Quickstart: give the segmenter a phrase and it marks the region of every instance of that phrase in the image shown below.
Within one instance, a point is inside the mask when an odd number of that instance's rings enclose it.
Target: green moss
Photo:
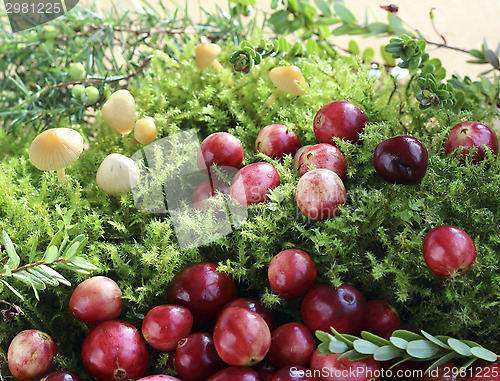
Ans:
[[[134,154],[130,136],[121,137],[112,132],[98,116],[95,124],[74,127],[82,132],[90,145],[76,164],[67,169],[68,184],[59,184],[54,173],[42,173],[30,164],[28,157],[29,142],[13,141],[0,130],[0,146],[6,147],[4,159],[0,165],[0,230],[5,230],[16,244],[23,263],[28,263],[31,237],[38,236],[37,258],[42,256],[63,217],[57,210],[73,210],[71,234],[84,234],[90,239],[84,253],[100,270],[118,282],[126,298],[122,317],[137,325],[150,308],[166,301],[166,291],[171,278],[187,264],[203,260],[216,261],[238,280],[242,294],[258,296],[284,320],[298,319],[299,300],[286,301],[273,293],[267,283],[267,265],[275,254],[287,248],[299,248],[312,255],[319,268],[319,282],[339,285],[344,282],[355,285],[370,299],[385,299],[397,307],[405,324],[417,329],[474,340],[495,350],[500,343],[498,331],[500,283],[499,266],[500,171],[498,159],[490,157],[481,165],[461,164],[455,159],[444,157],[443,142],[454,123],[470,119],[490,123],[495,112],[486,106],[473,105],[458,117],[446,111],[422,111],[408,89],[384,74],[380,80],[369,75],[368,69],[355,59],[336,57],[269,58],[247,75],[225,69],[219,73],[210,68],[204,71],[197,69],[192,59],[192,46],[188,46],[177,61],[158,54],[145,78],[130,88],[137,101],[139,114],[155,117],[161,138],[193,128],[201,139],[216,131],[230,131],[242,141],[245,151],[244,164],[267,160],[275,165],[281,177],[281,185],[272,192],[270,202],[249,207],[249,219],[231,234],[203,246],[180,251],[170,213],[149,214],[137,210],[131,194],[119,199],[104,194],[96,188],[95,174],[102,159],[110,153]],[[316,143],[311,122],[318,109],[332,100],[350,100],[365,109],[371,123],[366,127],[361,144],[337,141],[349,164],[346,186],[348,198],[338,217],[324,222],[308,222],[298,210],[293,197],[298,176],[292,171],[290,156],[281,162],[254,153],[255,138],[262,127],[271,123],[282,123],[294,128],[303,145]],[[38,328],[50,334],[58,343],[57,365],[80,369],[79,348],[88,328],[72,319],[67,308],[72,288],[61,286],[41,292],[39,301],[25,288],[26,303],[17,301],[26,315],[0,324],[0,359],[5,356],[8,341],[21,329]],[[438,224],[449,224],[464,228],[474,240],[478,251],[477,262],[466,275],[452,280],[437,278],[427,269],[422,256],[422,243],[427,231]],[[374,148],[384,138],[408,133],[422,140],[429,152],[429,168],[421,184],[407,186],[388,184],[376,174],[372,163]],[[261,107],[274,89],[267,76],[268,69],[280,64],[295,64],[301,68],[309,86],[307,93],[299,98],[280,93],[267,113]],[[160,150],[152,156],[168,182],[168,166],[182,166],[186,156],[164,157]],[[213,216],[184,211],[185,225],[194,227],[213,224]],[[62,271],[76,285],[84,276]],[[1,298],[15,301],[15,297],[4,287]],[[233,47],[226,46],[220,61],[225,62]],[[24,288],[14,280],[13,286]]]

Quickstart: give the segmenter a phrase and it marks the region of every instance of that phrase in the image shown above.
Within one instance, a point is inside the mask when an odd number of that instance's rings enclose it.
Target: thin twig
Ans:
[[[47,262],[42,260],[40,261],[34,262],[30,264],[25,265],[12,270],[11,269],[11,274],[16,273],[32,268],[47,264]],[[58,258],[60,259],[57,259],[50,263],[59,263],[64,262],[67,260],[63,258]],[[6,275],[4,274],[0,274],[0,279],[6,277]]]

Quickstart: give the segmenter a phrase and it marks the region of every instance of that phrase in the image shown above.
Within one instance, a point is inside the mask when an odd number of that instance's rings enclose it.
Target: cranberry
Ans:
[[[457,381],[461,379],[459,375],[459,370],[458,366],[450,362],[448,362],[439,366],[426,373],[424,376],[414,379],[414,381]]]
[[[251,298],[237,298],[227,304],[224,308],[229,307],[236,307],[245,308],[254,312],[260,315],[266,322],[271,332],[274,328],[275,324],[273,315],[271,311],[263,306],[257,299]]]
[[[320,373],[320,381],[337,381],[341,380],[346,381],[379,381],[381,374],[381,366],[379,362],[370,357],[362,360],[352,361],[346,358],[339,360],[338,357],[342,354],[320,354],[319,350],[316,350],[312,357],[310,366],[312,370]]]
[[[427,150],[423,144],[416,138],[409,136],[396,136],[385,140],[378,144],[375,150],[374,159],[374,165],[377,172],[382,178],[391,183],[408,184],[414,184],[420,182],[427,170],[428,156]]]
[[[319,381],[319,378],[313,377],[311,370],[299,365],[292,366],[287,366],[280,369],[276,372],[271,381]]]
[[[243,206],[267,201],[269,193],[280,184],[280,177],[274,166],[271,163],[259,162],[245,166],[239,170],[233,178],[230,188],[231,197],[238,203]]]
[[[294,171],[298,172],[299,161],[300,157],[304,151],[310,147],[311,147],[311,145],[307,145],[299,148],[295,154],[294,157],[292,164],[292,167]]]
[[[395,308],[390,305],[385,301],[381,300],[372,300],[367,302],[362,330],[364,330],[385,338],[389,338],[394,330],[396,330],[400,325],[400,318],[398,313]]]
[[[360,134],[368,122],[368,118],[362,109],[352,103],[345,101],[334,101],[322,107],[317,113],[313,122],[315,136],[320,143],[326,143],[333,144],[333,138],[336,137],[353,142],[358,142]]]
[[[278,159],[283,157],[284,155],[289,154],[294,155],[301,145],[299,139],[294,131],[281,124],[270,124],[272,125],[265,126],[259,133],[256,139],[255,147],[255,151],[263,153],[271,158]]]
[[[322,143],[311,146],[303,151],[298,161],[298,171],[301,176],[311,169],[318,169],[322,168],[331,170],[337,174],[343,181],[346,177],[347,163],[345,157],[339,149],[331,144]]]
[[[147,345],[142,336],[139,330],[128,323],[117,320],[112,320],[101,323],[92,329],[83,342],[81,354],[84,366],[92,377],[101,381],[119,381],[129,379],[137,379],[143,376],[148,366],[149,356]]]
[[[67,370],[58,370],[50,373],[45,376],[38,381],[81,381],[81,379],[78,375],[71,371]]]
[[[427,265],[432,272],[438,276],[447,278],[449,277],[453,278],[457,276],[462,275],[469,270],[476,257],[476,250],[474,242],[466,232],[457,227],[445,225],[441,225],[434,228],[429,231],[424,239],[423,252],[424,258]]]
[[[285,298],[295,298],[303,295],[312,287],[316,280],[317,272],[316,265],[310,256],[302,250],[294,249],[287,249],[274,256],[269,265],[268,270],[268,278],[272,289],[279,295]]]
[[[337,214],[339,205],[345,204],[346,198],[346,191],[343,182],[337,174],[327,169],[316,169],[308,172],[301,177],[297,185],[295,197],[298,206],[301,211],[307,218],[318,221],[326,220],[333,217]]]
[[[486,157],[484,145],[488,146],[492,151],[494,155],[498,155],[499,147],[497,138],[494,132],[487,126],[479,122],[469,121],[455,125],[450,132],[444,146],[446,155],[449,155],[458,148],[463,147],[459,155],[462,162],[464,162],[471,149],[475,147],[475,151],[473,155],[473,163],[478,163]]]
[[[220,357],[227,363],[234,366],[252,366],[263,360],[269,350],[271,343],[271,334],[268,325],[261,316],[254,312],[243,308],[235,307],[229,307],[224,309],[218,317],[213,331],[214,343]]]
[[[161,305],[155,307],[148,312],[142,322],[142,333],[146,341],[153,347],[162,351],[170,351],[176,348],[178,342],[189,334],[193,325],[193,315],[187,308],[175,305]]]
[[[259,364],[259,366],[255,369],[257,372],[259,376],[260,381],[271,381],[272,377],[273,377],[277,370],[273,365],[269,364]]]
[[[219,371],[208,379],[207,381],[259,381],[259,377],[257,372],[253,369],[244,367],[230,367]]]
[[[229,194],[229,185],[219,180],[212,178],[204,181],[197,186],[193,192],[192,197],[193,208],[197,209],[206,210],[210,208],[210,198],[214,196],[219,192],[225,194]]]
[[[185,381],[203,381],[224,367],[224,363],[217,353],[214,343],[212,335],[205,332],[197,332],[191,334],[179,342],[176,352],[175,359],[175,367],[180,377]]]
[[[226,132],[216,132],[204,139],[198,152],[197,161],[198,167],[201,171],[205,171],[213,165],[237,168],[241,166],[244,156],[244,151],[241,142],[234,136]]]
[[[107,320],[115,319],[120,315],[122,307],[122,293],[119,287],[114,280],[104,276],[95,276],[81,282],[72,293],[69,304],[69,309],[72,315],[79,320],[85,323],[95,325]]]
[[[159,374],[157,375],[152,375],[141,378],[138,380],[136,381],[183,381],[175,377],[170,376],[163,374]]]
[[[207,320],[214,318],[222,307],[237,296],[237,287],[232,278],[231,275],[217,271],[218,265],[214,263],[206,262],[200,262],[187,267],[177,274],[173,279],[169,287],[167,297],[169,304],[181,305],[187,307],[193,314],[195,319],[200,321]]]
[[[11,342],[8,348],[7,355],[7,362],[9,370],[15,378],[22,381],[29,380],[40,377],[48,371],[52,365],[56,352],[56,346],[53,340],[47,333],[37,330],[26,330],[17,334]]]
[[[361,292],[351,285],[344,284],[337,288],[329,285],[320,285],[312,288],[305,296],[301,305],[301,314],[305,325],[313,332],[319,330],[330,332],[330,327],[332,327],[340,333],[351,334],[357,334],[361,329],[363,322],[366,305],[366,301]]]
[[[299,365],[307,366],[315,349],[315,342],[311,332],[304,324],[296,323],[287,323],[282,325],[272,332],[271,339],[271,345],[267,357],[273,364],[279,367]]]

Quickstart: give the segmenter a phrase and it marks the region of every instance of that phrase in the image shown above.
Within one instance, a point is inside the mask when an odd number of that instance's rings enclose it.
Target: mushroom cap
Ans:
[[[29,158],[32,164],[37,168],[44,171],[53,170],[59,170],[67,167],[75,162],[83,151],[83,137],[78,131],[68,128],[53,128],[40,133],[33,141],[29,149]]]
[[[102,116],[106,123],[116,132],[120,134],[128,134],[133,130],[135,121],[137,117],[135,100],[128,90],[123,89],[117,91],[112,94],[102,107],[101,112],[102,112]]]
[[[98,187],[104,192],[108,194],[117,196],[122,193],[127,193],[137,184],[139,177],[139,169],[136,163],[132,159],[120,154],[109,154],[103,161],[99,167],[96,176],[96,182]]]
[[[134,136],[137,141],[142,144],[149,144],[155,140],[157,135],[157,129],[153,119],[150,117],[145,117],[140,119],[135,123],[134,132]]]
[[[220,53],[221,49],[217,44],[209,43],[201,43],[196,46],[195,51],[195,60],[196,64],[200,69],[204,69],[212,64],[212,63]]]
[[[297,96],[301,95],[305,93],[305,89],[307,85],[306,81],[300,69],[296,66],[285,66],[277,67],[273,69],[269,72],[269,77],[273,84],[281,91],[292,95]]]

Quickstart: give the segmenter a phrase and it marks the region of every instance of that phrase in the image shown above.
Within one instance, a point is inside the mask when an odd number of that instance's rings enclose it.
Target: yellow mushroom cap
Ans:
[[[145,117],[140,119],[135,123],[134,132],[134,136],[137,141],[142,144],[149,144],[155,140],[157,135],[157,129],[153,119],[149,117]]]
[[[273,68],[269,73],[269,77],[273,84],[281,91],[292,95],[297,96],[301,95],[305,93],[305,89],[307,85],[306,81],[300,69],[296,66],[284,66],[280,67]]]
[[[98,187],[104,192],[108,194],[117,196],[123,193],[127,193],[137,184],[139,177],[139,169],[136,163],[132,159],[120,154],[109,154],[103,161],[99,167],[96,176],[96,182]]]
[[[201,43],[196,46],[195,51],[195,60],[196,64],[200,69],[204,69],[212,64],[212,63],[220,53],[221,49],[217,44],[209,43]]]
[[[128,90],[121,89],[113,93],[105,103],[102,108],[102,116],[106,123],[116,132],[122,134],[128,134],[133,130],[135,121],[137,117],[135,100]]]
[[[75,162],[83,151],[83,138],[78,131],[68,128],[52,128],[41,133],[32,141],[29,151],[29,158],[32,164],[39,169],[44,171],[53,170],[58,170],[66,168]]]

